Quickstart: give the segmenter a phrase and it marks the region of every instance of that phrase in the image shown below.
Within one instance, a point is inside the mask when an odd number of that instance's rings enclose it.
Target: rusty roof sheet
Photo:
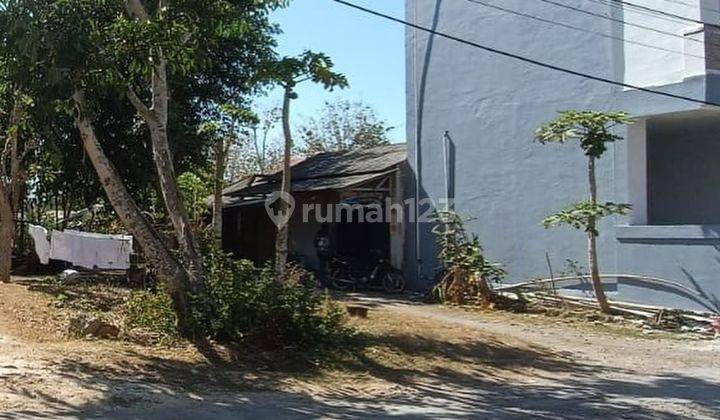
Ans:
[[[342,152],[321,153],[310,157],[292,167],[293,191],[314,191],[346,188],[373,180],[391,172],[407,159],[406,145],[403,143],[377,147],[370,149]],[[246,178],[226,189],[223,194],[230,196],[241,196],[267,194],[279,189],[283,171],[271,175],[267,176],[255,176],[249,183]]]

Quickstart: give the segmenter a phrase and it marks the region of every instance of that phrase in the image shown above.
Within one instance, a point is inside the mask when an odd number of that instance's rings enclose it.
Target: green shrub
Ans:
[[[277,282],[272,267],[258,268],[248,261],[236,261],[221,252],[209,252],[206,258],[206,285],[213,310],[213,314],[197,314],[197,320],[210,335],[218,339],[242,343],[248,343],[266,348],[285,348],[290,347],[308,349],[342,345],[353,332],[346,326],[343,312],[326,297],[292,279]],[[298,270],[287,270],[294,273]]]
[[[170,297],[164,289],[161,288],[155,291],[136,291],[132,292],[123,306],[124,321],[125,329],[132,330],[140,329],[152,333],[159,342],[166,342],[174,340],[178,338],[177,322],[177,317],[174,311],[172,301]]]
[[[268,349],[282,349],[291,348],[307,350],[332,349],[348,344],[353,332],[346,324],[344,312],[328,298],[302,283],[308,275],[296,267],[288,267],[287,278],[277,282],[272,267],[258,268],[248,261],[232,259],[222,252],[208,251],[205,258],[205,281],[209,302],[193,302],[196,329],[207,337],[221,341],[252,345]],[[124,309],[126,329],[149,331],[161,341],[167,341],[178,337],[176,316],[169,296],[163,288],[156,291],[133,292],[125,304]]]

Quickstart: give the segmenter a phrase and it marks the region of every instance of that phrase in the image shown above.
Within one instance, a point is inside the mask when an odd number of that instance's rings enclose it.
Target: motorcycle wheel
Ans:
[[[385,275],[383,279],[383,285],[386,292],[391,293],[400,293],[404,291],[405,287],[405,280],[401,272],[394,270],[389,270]]]
[[[353,290],[356,285],[355,281],[350,279],[345,276],[339,275],[341,276],[332,276],[332,285],[334,289],[341,291],[346,291]]]

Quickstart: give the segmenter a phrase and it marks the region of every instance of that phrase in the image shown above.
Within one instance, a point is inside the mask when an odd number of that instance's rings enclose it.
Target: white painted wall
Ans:
[[[665,16],[660,16],[625,5],[621,9],[614,9],[613,14],[629,23],[646,26],[677,35],[673,36],[655,32],[629,25],[616,24],[614,29],[618,35],[630,41],[645,44],[641,45],[625,43],[623,48],[622,71],[626,83],[642,86],[658,86],[678,83],[687,78],[704,75],[706,71],[705,58],[705,38],[704,29],[702,25]],[[712,23],[720,23],[720,0],[684,0],[678,1],[656,0],[634,0],[633,3],[692,19]],[[667,50],[649,48],[645,45],[651,45]]]

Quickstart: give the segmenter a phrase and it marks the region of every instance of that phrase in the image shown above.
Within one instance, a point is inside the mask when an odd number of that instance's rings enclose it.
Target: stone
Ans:
[[[97,319],[92,319],[87,325],[85,329],[85,335],[89,335],[94,337],[106,339],[114,339],[118,337],[120,333],[120,328],[113,324],[103,320]]]
[[[85,313],[83,313],[71,318],[69,328],[70,332],[76,336],[81,337],[89,337],[105,339],[114,339],[118,337],[120,333],[120,328],[116,325],[100,318]]]

